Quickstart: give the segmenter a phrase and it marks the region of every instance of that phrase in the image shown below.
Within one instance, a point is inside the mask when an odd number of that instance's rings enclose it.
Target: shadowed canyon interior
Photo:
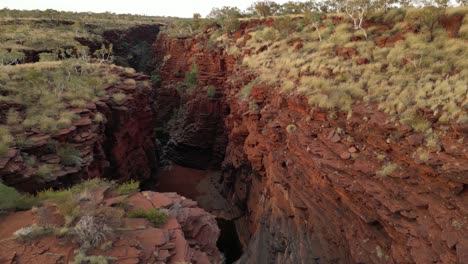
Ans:
[[[354,100],[348,109],[319,105],[313,92],[288,93],[287,83],[276,80],[293,76],[314,80],[317,87],[348,85],[343,68],[376,66],[381,73],[390,68],[412,67],[408,58],[386,64],[372,65],[381,52],[396,52],[391,48],[406,42],[417,30],[407,27],[395,27],[395,22],[369,21],[363,26],[374,35],[370,41],[363,37],[349,36],[351,45],[338,44],[325,48],[309,45],[304,36],[289,35],[279,44],[259,41],[269,38],[267,30],[276,26],[272,18],[241,20],[236,30],[212,38],[218,28],[208,27],[196,36],[174,36],[163,30],[163,24],[143,25],[103,32],[103,44],[113,44],[116,65],[135,68],[133,72],[117,66],[111,70],[120,80],[104,88],[111,94],[126,94],[126,101],[116,103],[115,97],[106,96],[72,109],[78,116],[69,127],[50,133],[32,129],[27,134],[29,144],[10,148],[0,159],[0,180],[18,190],[32,193],[43,189],[69,187],[85,179],[103,178],[124,182],[134,179],[141,182],[142,191],[127,198],[139,208],[167,208],[174,219],[159,229],[133,221],[131,227],[144,226],[132,233],[143,246],[137,247],[122,239],[115,243],[110,255],[120,257],[117,252],[127,250],[132,261],[193,261],[197,263],[382,263],[468,263],[467,212],[468,155],[466,151],[468,122],[442,121],[442,105],[437,111],[426,108],[417,111],[437,137],[437,145],[427,143],[434,138],[411,124],[402,124],[375,98],[367,100],[361,93],[372,93],[370,85],[390,85],[363,83],[354,95],[350,88],[336,97],[327,89],[328,101],[337,100],[339,105],[348,105],[347,98]],[[35,177],[40,167],[28,165],[24,154],[38,156],[38,162],[53,164],[60,162],[50,148],[50,140],[72,143],[80,154],[80,168],[70,166],[54,171],[52,180]],[[322,52],[342,66],[333,68],[317,58],[307,63],[280,61],[282,71],[270,83],[264,80],[282,51],[298,60],[303,56]],[[10,254],[17,246],[16,242],[3,242],[0,259],[25,264],[35,258],[51,264],[54,256],[31,252]],[[458,38],[464,16],[456,14],[444,19],[441,27],[451,42]],[[13,214],[0,217],[0,237],[5,237],[23,225],[32,224],[32,219],[20,224]],[[102,204],[110,207],[123,201],[114,192],[96,191]],[[59,245],[42,240],[33,249],[45,252]],[[6,120],[8,109],[17,106],[1,104],[0,121]],[[338,29],[344,23],[344,17],[332,17],[328,20]],[[98,50],[102,43],[80,40],[93,51]],[[457,96],[465,98],[464,107],[455,117],[466,116],[466,89]],[[466,68],[446,72],[447,77],[466,73]],[[371,42],[372,56],[362,52],[364,43]],[[33,218],[31,211],[14,213],[22,219]],[[322,76],[334,80],[345,78],[334,83],[316,80]],[[106,122],[97,122],[96,113],[102,113]],[[150,257],[149,248],[157,248],[159,253]],[[364,69],[353,82],[367,76]],[[38,55],[31,51],[31,62],[37,61]],[[255,63],[262,63],[263,71],[255,69]],[[292,86],[302,86],[301,79]],[[297,68],[301,73],[290,73]],[[98,250],[94,254],[106,254]]]

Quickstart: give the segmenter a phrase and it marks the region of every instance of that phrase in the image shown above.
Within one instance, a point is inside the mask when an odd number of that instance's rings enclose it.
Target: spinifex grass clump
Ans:
[[[150,210],[139,210],[133,211],[128,213],[128,217],[131,218],[142,218],[146,219],[150,222],[151,222],[154,227],[159,227],[166,223],[167,219],[167,215],[163,212],[157,209],[152,209]]]

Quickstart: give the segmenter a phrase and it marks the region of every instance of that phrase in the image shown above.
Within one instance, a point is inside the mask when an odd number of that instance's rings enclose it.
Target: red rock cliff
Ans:
[[[147,75],[120,73],[122,80],[121,84],[107,88],[108,93],[119,92],[127,94],[127,100],[121,104],[116,104],[110,96],[104,96],[95,103],[89,103],[85,108],[72,110],[81,117],[68,128],[53,134],[46,134],[34,129],[24,132],[29,143],[26,147],[22,147],[21,152],[36,156],[39,164],[58,165],[60,161],[58,155],[48,147],[54,141],[70,144],[76,149],[80,151],[82,160],[80,168],[74,167],[65,167],[44,178],[37,175],[37,166],[33,167],[27,166],[25,159],[18,150],[19,146],[11,148],[7,156],[0,159],[0,177],[6,184],[23,191],[34,191],[45,188],[66,186],[84,179],[98,177],[105,177],[122,181],[133,179],[145,180],[151,177],[152,171],[157,165],[156,150],[153,138],[154,119],[151,108],[152,92]],[[95,122],[95,117],[98,112],[104,114],[104,122]],[[123,80],[129,78],[136,80],[135,86],[123,84]]]
[[[203,39],[173,39],[163,36],[154,46],[162,65],[161,69],[162,87],[158,92],[159,100],[166,103],[160,106],[161,120],[170,115],[171,110],[186,102],[184,116],[175,119],[182,127],[172,138],[174,144],[202,148],[208,151],[212,149],[204,126],[194,120],[205,118],[201,109],[228,109],[223,117],[228,140],[223,167],[223,194],[246,213],[237,223],[238,231],[246,251],[239,263],[467,263],[468,249],[466,214],[468,209],[466,188],[468,171],[466,160],[466,127],[453,126],[441,141],[442,146],[434,150],[424,159],[414,154],[423,137],[404,126],[395,127],[388,116],[378,111],[375,106],[356,105],[353,110],[353,117],[347,120],[345,115],[332,116],[311,107],[300,97],[284,97],[275,92],[275,88],[261,85],[254,87],[251,97],[259,107],[251,110],[248,103],[239,99],[237,95],[249,76],[238,74],[238,81],[225,82],[233,66],[232,59],[222,53],[199,49]],[[199,65],[202,83],[209,84],[211,78],[225,93],[218,103],[202,95],[201,88],[183,101],[169,83],[184,79],[180,73],[187,71],[192,63]],[[375,172],[392,163],[398,168],[384,177]],[[181,154],[185,161],[194,157]],[[182,151],[176,152],[171,156],[176,158]]]

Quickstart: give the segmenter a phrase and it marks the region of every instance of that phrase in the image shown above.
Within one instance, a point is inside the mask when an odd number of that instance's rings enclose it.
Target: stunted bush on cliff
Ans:
[[[63,165],[67,166],[71,166],[80,167],[82,163],[82,160],[80,151],[73,146],[69,144],[64,144],[66,145],[58,146],[57,149],[57,153],[60,159],[60,161]]]
[[[117,193],[120,195],[127,195],[132,194],[139,191],[140,183],[137,181],[131,180],[127,182],[120,185],[116,188]]]
[[[0,126],[0,157],[4,156],[8,151],[11,144],[13,143],[14,139],[10,133],[10,131],[5,127]]]
[[[250,82],[242,88],[239,94],[241,100],[247,100],[249,98],[254,85],[255,85],[259,82],[256,80],[254,80]]]
[[[115,103],[119,104],[123,103],[126,99],[127,98],[126,94],[122,93],[116,93],[112,95],[112,98]]]
[[[143,218],[148,220],[155,227],[159,227],[166,223],[167,219],[167,215],[163,212],[157,209],[153,209],[151,210],[143,211],[145,210],[139,210],[133,211],[128,213],[128,217],[131,218]]]
[[[7,114],[7,124],[10,125],[16,125],[20,123],[21,122],[19,114],[15,109],[11,108],[10,108]]]
[[[207,94],[207,95],[209,98],[213,98],[216,94],[216,88],[211,86],[209,86],[206,88]]]
[[[186,72],[185,76],[185,80],[184,82],[188,89],[192,90],[197,87],[199,83],[198,74],[198,67],[195,63],[192,67],[192,70],[188,72]]]
[[[13,188],[7,186],[0,182],[0,211],[5,210],[28,210],[32,207],[38,204],[38,200],[34,196],[27,194],[22,194],[17,191]]]
[[[105,241],[107,236],[113,231],[104,221],[100,221],[92,215],[86,215],[82,217],[74,227],[73,231],[76,235],[80,241],[81,247],[85,249],[92,248],[98,246]]]

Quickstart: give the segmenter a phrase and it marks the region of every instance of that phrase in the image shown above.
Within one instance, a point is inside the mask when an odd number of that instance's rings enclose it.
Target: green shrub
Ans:
[[[2,142],[0,142],[0,157],[1,157],[7,154],[9,149],[9,145],[6,144]]]
[[[66,225],[72,223],[79,215],[79,206],[78,195],[71,192],[71,190],[61,190],[57,191],[51,190],[47,190],[38,193],[38,199],[42,201],[51,201],[55,203],[60,213],[64,216],[66,221]]]
[[[254,80],[250,82],[242,88],[239,94],[240,95],[240,99],[245,100],[249,98],[254,85],[255,86],[258,83],[257,80]]]
[[[119,195],[126,195],[134,193],[139,191],[140,182],[132,180],[131,181],[124,183],[118,186],[117,186],[116,190]]]
[[[7,124],[10,125],[16,125],[20,123],[20,119],[19,114],[16,110],[10,108],[7,114]]]
[[[446,11],[442,8],[431,6],[427,6],[422,8],[417,9],[413,9],[407,13],[406,18],[414,26],[421,28],[424,33],[428,34],[428,41],[431,42],[434,40],[435,34],[436,29],[440,26],[440,21]]]
[[[216,94],[216,88],[211,86],[207,87],[207,96],[211,98],[213,98]]]
[[[241,24],[239,20],[240,19],[233,18],[235,19],[229,19],[225,21],[225,25],[224,27],[226,31],[231,33],[235,32],[239,29]]]
[[[65,144],[65,145],[57,147],[57,153],[60,159],[61,164],[62,164],[66,166],[71,166],[80,167],[82,163],[82,160],[80,151],[71,145],[69,144]]]
[[[0,126],[0,157],[6,154],[7,154],[8,151],[11,144],[13,143],[14,139],[9,130],[5,127]]]
[[[198,71],[198,66],[195,64],[194,64],[191,71],[186,73],[185,76],[185,80],[184,82],[189,89],[193,89],[197,87],[199,83],[198,75],[199,69]]]
[[[35,163],[36,165],[36,157],[34,156],[28,156],[24,158],[24,161],[26,166],[31,168],[34,167]]]
[[[9,209],[18,210],[28,210],[39,203],[39,200],[35,197],[31,195],[27,194],[22,194],[17,191],[13,188],[0,183],[0,210],[11,210]]]
[[[154,209],[146,211],[142,210],[138,210],[134,211],[128,213],[128,217],[131,218],[144,218],[151,222],[154,227],[159,227],[166,223],[167,221],[167,215],[159,210],[157,209]]]
[[[159,75],[157,70],[156,70],[152,72],[151,77],[151,82],[153,86],[154,87],[158,87],[161,83],[161,77]]]
[[[42,179],[47,181],[51,181],[56,179],[53,176],[54,173],[60,169],[57,166],[48,164],[44,164],[40,166],[39,167],[36,171],[36,175]]]

